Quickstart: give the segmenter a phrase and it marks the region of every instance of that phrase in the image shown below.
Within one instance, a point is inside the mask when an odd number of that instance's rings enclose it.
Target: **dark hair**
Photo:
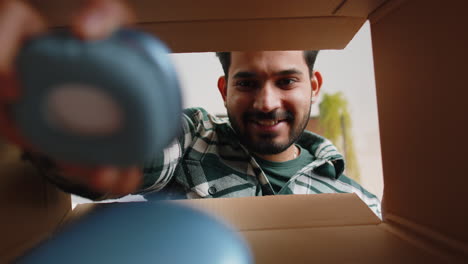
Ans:
[[[217,56],[221,64],[226,78],[228,78],[229,66],[230,68],[231,60],[231,52],[216,52],[216,56]],[[317,50],[308,50],[303,52],[305,61],[309,69],[309,74],[312,75],[313,68],[319,51]]]

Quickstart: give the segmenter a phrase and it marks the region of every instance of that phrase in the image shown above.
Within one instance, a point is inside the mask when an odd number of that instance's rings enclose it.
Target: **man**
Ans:
[[[380,216],[380,204],[377,198],[350,179],[343,175],[344,163],[343,158],[330,142],[319,136],[304,130],[308,122],[312,103],[319,93],[322,82],[322,78],[319,72],[312,70],[317,52],[311,51],[266,51],[262,52],[246,52],[218,53],[226,75],[219,78],[218,89],[225,103],[229,118],[218,118],[209,114],[201,108],[188,109],[184,111],[183,124],[183,134],[159,156],[145,164],[143,182],[137,193],[148,193],[161,190],[166,196],[174,198],[199,198],[255,196],[281,194],[356,193]],[[73,192],[95,199],[106,198],[105,194],[89,192],[84,187],[68,185],[60,182],[63,177],[55,177],[55,182]]]
[[[320,91],[322,77],[318,71],[312,71],[317,52],[313,51],[262,51],[260,52],[246,52],[218,53],[225,75],[218,79],[218,88],[228,112],[228,118],[218,118],[209,114],[201,108],[187,109],[184,113],[183,135],[160,156],[145,165],[142,193],[162,190],[171,195],[185,196],[189,198],[230,197],[255,196],[281,194],[350,193],[357,193],[380,217],[380,203],[376,197],[342,174],[344,169],[344,160],[335,147],[326,139],[304,130],[309,119],[311,106]]]
[[[170,197],[202,198],[255,196],[281,194],[345,193],[355,192],[380,216],[380,203],[376,197],[342,174],[344,170],[343,158],[329,141],[304,129],[309,118],[311,105],[320,92],[322,78],[319,72],[312,70],[318,52],[311,51],[265,51],[263,52],[244,52],[218,53],[225,75],[218,80],[218,89],[225,103],[229,118],[218,118],[210,115],[200,108],[188,109],[184,111],[182,127],[184,132],[160,155],[145,164],[142,178],[136,167],[124,170],[113,168],[81,168],[58,162],[51,163],[44,167],[48,178],[66,191],[94,199],[101,199],[121,196],[132,192],[142,194],[160,191]],[[45,164],[32,158],[38,164]]]

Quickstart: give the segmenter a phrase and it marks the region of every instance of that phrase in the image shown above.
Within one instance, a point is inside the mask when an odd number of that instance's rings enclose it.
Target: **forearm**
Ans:
[[[106,197],[109,195],[92,190],[88,187],[86,185],[77,183],[70,180],[61,172],[59,168],[53,161],[46,157],[42,155],[36,153],[28,152],[23,152],[22,158],[32,163],[33,166],[37,168],[40,174],[49,181],[65,192],[73,194],[93,200],[102,200],[110,198],[118,198],[116,197]]]

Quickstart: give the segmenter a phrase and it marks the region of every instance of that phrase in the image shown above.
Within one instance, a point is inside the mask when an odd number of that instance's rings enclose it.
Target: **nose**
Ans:
[[[265,112],[265,113],[270,112],[281,107],[281,100],[280,93],[276,90],[274,85],[273,85],[268,82],[266,82],[263,86],[258,89],[256,94],[255,95],[253,107],[256,110],[260,111]]]

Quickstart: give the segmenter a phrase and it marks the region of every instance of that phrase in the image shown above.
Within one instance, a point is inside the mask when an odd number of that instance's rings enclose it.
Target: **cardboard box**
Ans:
[[[253,253],[255,263],[370,263],[444,263],[443,258],[439,259],[438,255],[426,250],[423,246],[408,240],[404,236],[400,236],[384,223],[354,194],[321,194],[319,195],[298,195],[208,199],[165,201],[179,203],[193,207],[209,213],[238,230],[248,243]],[[77,206],[71,213],[69,217],[70,221],[75,221],[84,216],[91,210],[99,210],[109,204],[83,204]],[[188,226],[191,220],[187,219]]]
[[[383,202],[384,218],[382,222],[372,216],[370,211],[352,195],[341,194],[306,197],[272,197],[187,201],[222,214],[240,230],[251,244],[258,263],[308,263],[318,260],[325,263],[396,263],[468,263],[468,212],[466,187],[468,178],[463,166],[465,153],[468,148],[465,125],[468,121],[465,107],[468,94],[465,83],[468,41],[466,13],[468,2],[461,0],[446,1],[424,0],[330,0],[250,1],[244,0],[223,2],[211,0],[202,3],[185,0],[162,1],[134,0],[133,4],[138,14],[138,27],[159,35],[175,52],[232,50],[335,49],[344,48],[367,18],[371,21],[385,188]],[[13,164],[2,162],[1,195],[2,221],[0,234],[12,234],[1,243],[0,254],[5,262],[18,255],[37,241],[53,231],[70,209],[66,195],[31,177],[32,171],[27,172]],[[30,0],[46,14],[55,26],[64,26],[77,1],[41,0]],[[286,218],[275,217],[275,210],[285,210]],[[287,250],[277,246],[284,241],[292,245]],[[29,228],[26,222],[43,224]]]
[[[49,236],[63,221],[71,209],[71,200],[69,195],[60,191],[55,187],[46,182],[46,180],[39,176],[37,170],[28,163],[21,160],[20,156],[21,154],[17,148],[6,144],[0,140],[0,208],[1,212],[0,223],[0,234],[2,234],[2,239],[0,239],[0,263],[8,263],[13,257],[21,255],[24,251],[32,247],[40,241]]]
[[[360,0],[354,1],[332,0],[316,0],[272,1],[268,2],[244,0],[228,1],[206,0],[194,3],[190,0],[153,1],[145,0],[135,0],[131,2],[137,14],[138,28],[155,34],[169,45],[174,52],[228,51],[243,50],[324,49],[343,49],[367,19],[368,14],[381,5],[386,0]],[[79,1],[41,0],[28,0],[40,10],[47,15],[48,20],[55,26],[66,26],[73,11]]]

